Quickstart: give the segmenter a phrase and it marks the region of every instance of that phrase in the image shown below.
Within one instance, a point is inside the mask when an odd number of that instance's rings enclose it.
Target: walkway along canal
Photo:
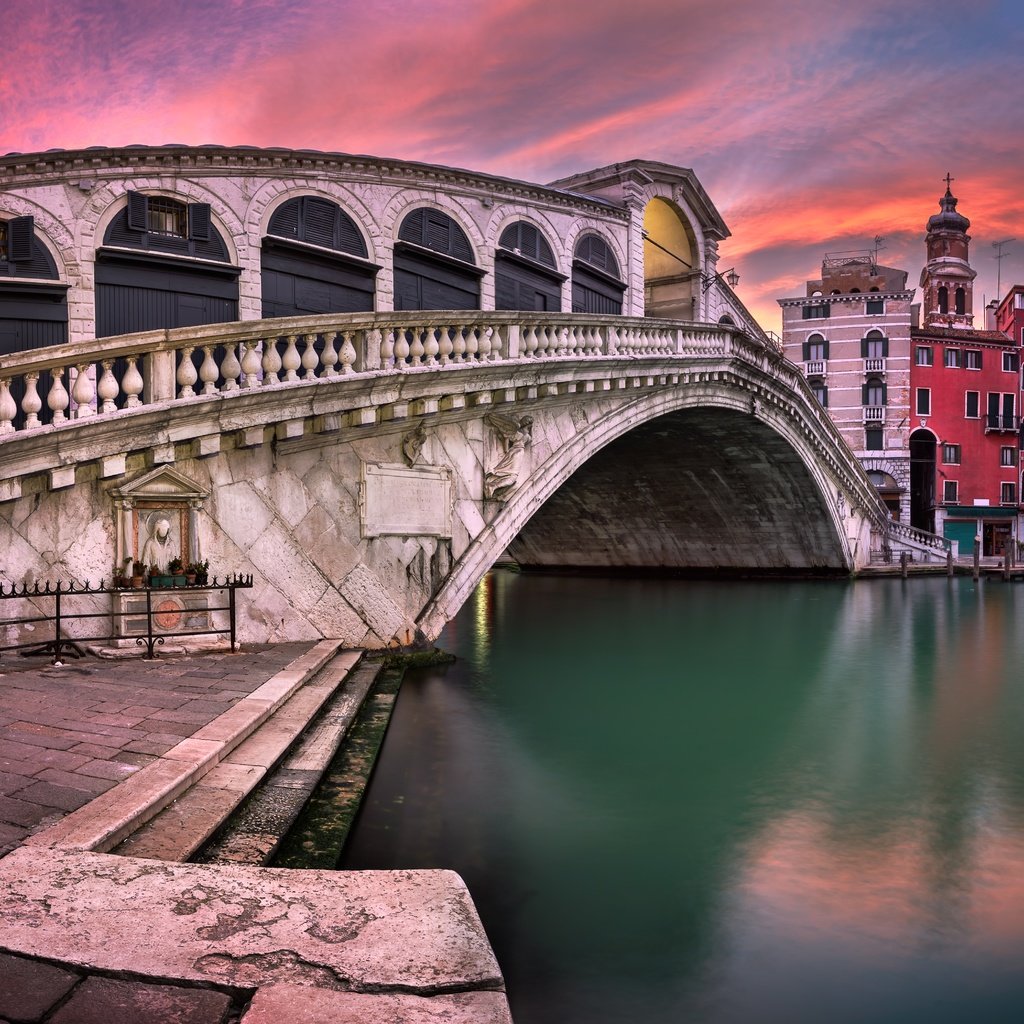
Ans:
[[[365,801],[337,866],[344,869],[452,867],[467,880],[505,975],[516,1024],[821,1022],[1020,1021],[1024,1011],[1024,747],[1024,588],[996,580],[945,579],[737,583],[577,578],[493,572],[439,640],[459,661],[407,674]]]

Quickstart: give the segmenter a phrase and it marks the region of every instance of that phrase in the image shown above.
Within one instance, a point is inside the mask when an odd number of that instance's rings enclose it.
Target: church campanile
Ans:
[[[967,231],[971,222],[956,210],[958,199],[952,195],[950,186],[953,179],[947,174],[945,195],[939,200],[940,212],[932,216],[927,223],[926,245],[927,261],[921,275],[923,326],[969,329],[973,328],[973,283],[976,273],[969,264],[969,238]]]

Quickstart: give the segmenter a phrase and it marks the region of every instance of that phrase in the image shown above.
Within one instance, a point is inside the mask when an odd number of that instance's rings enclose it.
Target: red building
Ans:
[[[1019,355],[1024,329],[1024,288],[1015,287],[999,307],[1008,331],[973,329],[973,281],[976,275],[969,262],[969,220],[956,211],[957,200],[948,187],[940,202],[940,212],[928,220],[926,240],[927,262],[921,276],[922,326],[911,327],[911,400],[910,404],[911,524],[958,541],[961,556],[972,553],[975,536],[981,539],[983,556],[1001,556],[1010,542],[1024,539],[1020,526],[1019,436],[1021,392]]]

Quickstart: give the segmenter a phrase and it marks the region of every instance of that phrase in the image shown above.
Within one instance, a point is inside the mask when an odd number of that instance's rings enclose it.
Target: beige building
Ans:
[[[783,317],[783,346],[786,357],[803,368],[809,384],[868,473],[895,518],[906,523],[910,518],[910,457],[909,450],[910,346],[913,288],[907,289],[908,272],[878,265],[874,250],[826,254],[819,279],[807,281],[805,296],[779,299]]]

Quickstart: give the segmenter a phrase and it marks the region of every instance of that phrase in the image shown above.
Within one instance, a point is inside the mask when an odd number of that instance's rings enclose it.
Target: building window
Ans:
[[[946,348],[944,354],[944,364],[946,368],[960,368],[962,362],[960,350],[955,348]]]
[[[929,346],[917,346],[915,352],[915,363],[919,366],[933,366],[933,349]]]
[[[964,365],[966,369],[977,370],[982,370],[982,352],[979,350],[966,350],[964,354]]]
[[[965,418],[979,418],[980,412],[980,393],[976,391],[967,391],[965,394]]]
[[[863,386],[862,399],[863,406],[882,406],[886,404],[886,386],[880,379],[873,377],[868,379]]]
[[[828,359],[828,341],[821,335],[816,333],[809,336],[804,343],[804,349],[803,356],[805,362],[824,361]]]
[[[156,196],[149,196],[147,207],[147,230],[153,233],[183,238],[187,237],[187,206],[172,199]]]
[[[862,358],[871,359],[876,359],[885,358],[888,353],[888,340],[879,330],[872,330],[863,338],[861,343],[862,349]]]
[[[931,395],[931,388],[918,388],[916,391],[916,413],[920,416],[926,416],[930,415]]]
[[[870,451],[881,451],[884,447],[884,432],[882,428],[878,427],[868,427],[865,431],[865,448]]]
[[[1002,446],[1000,462],[1001,466],[1006,467],[1014,467],[1017,463],[1017,452],[1016,448],[1009,446]]]
[[[828,388],[822,380],[818,379],[810,381],[810,387],[816,399],[823,408],[828,408]]]
[[[1017,372],[1019,368],[1019,355],[1015,352],[1002,352],[1002,368],[1004,372]]]
[[[1000,503],[1006,505],[1016,505],[1016,486],[1015,482],[1002,482],[1000,489]]]
[[[1016,429],[1015,416],[1015,396],[1011,393],[988,393],[988,412],[986,430],[1010,431]]]
[[[866,301],[866,313],[869,315],[879,315],[884,313],[884,300],[878,299],[870,299]]]
[[[950,504],[956,504],[958,500],[958,481],[952,480],[943,480],[943,503]]]
[[[829,318],[830,314],[830,304],[826,302],[809,304],[802,307],[802,315],[803,319]]]
[[[947,444],[942,445],[942,459],[943,463],[949,465],[960,464],[961,458],[961,446],[958,444]]]

